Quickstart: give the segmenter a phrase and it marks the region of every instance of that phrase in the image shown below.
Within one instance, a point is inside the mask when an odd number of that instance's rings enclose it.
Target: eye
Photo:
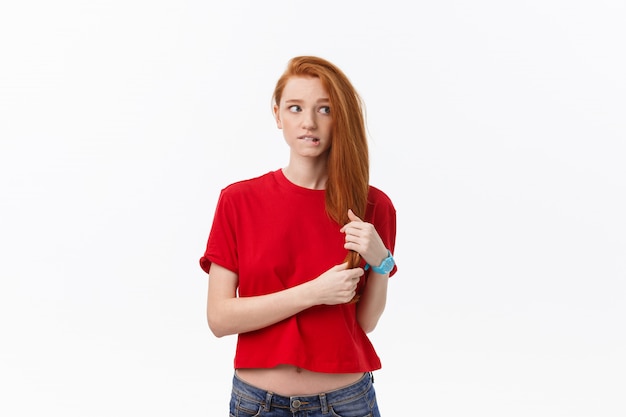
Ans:
[[[325,114],[330,114],[330,107],[328,106],[324,106],[319,109],[319,111],[320,113]]]
[[[298,105],[292,105],[288,107],[288,110],[295,113],[301,111],[301,107]]]

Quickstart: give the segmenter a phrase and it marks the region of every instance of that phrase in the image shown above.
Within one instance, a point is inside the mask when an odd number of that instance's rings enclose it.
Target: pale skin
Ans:
[[[354,296],[359,279],[364,273],[362,268],[347,269],[347,264],[336,265],[317,277],[300,285],[267,295],[247,297],[237,297],[238,278],[237,274],[217,264],[212,264],[209,273],[207,308],[207,317],[210,329],[218,337],[260,329],[281,321],[315,305],[335,305],[350,302]],[[287,82],[281,101],[273,108],[277,126],[281,130],[290,149],[289,163],[282,171],[290,181],[300,186],[313,189],[324,189],[327,177],[327,156],[331,141],[332,116],[327,93],[319,79],[308,77],[293,77]],[[363,373],[342,374],[313,372],[290,365],[282,365],[275,368],[263,369],[237,369],[238,376],[252,385],[283,395],[309,395],[332,390],[348,385],[359,379]],[[388,253],[382,240],[373,225],[363,221],[349,209],[348,216],[351,221],[339,229],[345,236],[345,249],[356,251],[371,265],[379,265]],[[375,327],[385,308],[389,276],[370,271],[370,277],[356,306],[358,322],[365,332],[371,332]]]

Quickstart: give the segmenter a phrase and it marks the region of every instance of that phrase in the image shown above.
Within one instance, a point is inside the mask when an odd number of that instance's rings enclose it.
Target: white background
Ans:
[[[392,279],[387,310],[372,338],[384,365],[375,377],[383,416],[626,417],[626,167],[626,54],[626,2],[597,0],[377,2],[349,1],[61,1],[2,2],[0,19],[0,416],[224,416],[227,411],[235,337],[214,338],[205,322],[206,277],[197,264],[207,238],[219,189],[232,182],[279,168],[287,162],[288,150],[271,117],[270,98],[274,84],[291,56],[313,53],[333,61],[347,73],[367,103],[373,183],[392,197],[398,211],[397,275]]]

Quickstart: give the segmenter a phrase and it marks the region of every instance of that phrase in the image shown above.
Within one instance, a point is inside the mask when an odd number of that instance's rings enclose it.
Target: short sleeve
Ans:
[[[201,267],[207,274],[212,263],[215,263],[234,272],[238,273],[238,264],[236,230],[237,231],[235,204],[234,206],[233,197],[226,188],[222,190],[219,196],[212,225],[208,239],[205,252],[199,261]]]
[[[368,205],[368,212],[366,216],[373,225],[387,248],[393,254],[395,250],[396,236],[396,210],[390,198],[385,193],[373,187],[371,188],[370,202]],[[390,273],[390,277],[394,275],[397,271],[397,264]]]

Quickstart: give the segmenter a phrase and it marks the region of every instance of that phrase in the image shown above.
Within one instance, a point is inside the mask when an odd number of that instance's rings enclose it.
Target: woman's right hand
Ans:
[[[332,267],[314,280],[310,281],[312,292],[317,301],[315,304],[321,304],[332,305],[348,303],[354,298],[360,278],[364,273],[363,269],[359,267],[350,269],[347,268],[348,264],[347,262]]]

